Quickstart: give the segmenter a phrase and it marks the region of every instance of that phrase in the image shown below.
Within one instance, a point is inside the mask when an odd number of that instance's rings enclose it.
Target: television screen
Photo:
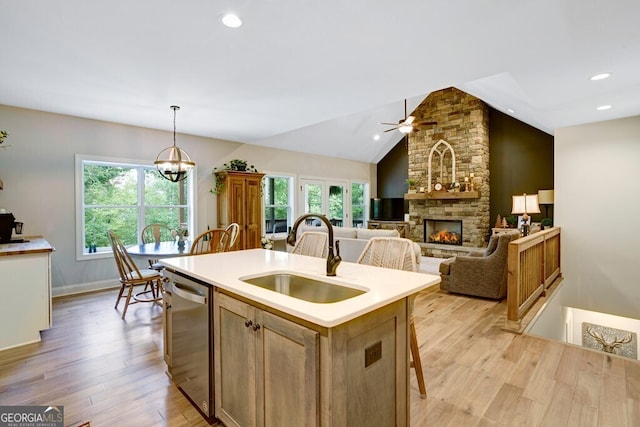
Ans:
[[[372,198],[370,206],[370,219],[384,221],[404,221],[405,205],[405,200],[402,198]]]

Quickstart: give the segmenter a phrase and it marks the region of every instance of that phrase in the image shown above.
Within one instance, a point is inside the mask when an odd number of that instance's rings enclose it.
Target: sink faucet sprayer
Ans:
[[[297,230],[298,227],[301,222],[308,218],[313,217],[320,219],[328,228],[328,253],[326,266],[327,276],[336,276],[336,270],[341,261],[339,246],[339,241],[335,241],[336,251],[334,255],[333,244],[333,237],[334,239],[333,227],[330,221],[324,215],[309,213],[301,216],[296,220],[287,238],[287,244],[294,246],[296,242]]]

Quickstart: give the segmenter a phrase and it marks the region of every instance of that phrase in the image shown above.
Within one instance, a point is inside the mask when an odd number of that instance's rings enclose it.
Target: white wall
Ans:
[[[555,134],[555,190],[554,223],[562,227],[562,270],[567,285],[571,286],[574,300],[564,302],[574,307],[640,319],[640,226],[638,215],[640,211],[640,182],[637,172],[640,168],[640,116],[628,118],[558,129]]]
[[[4,144],[12,147],[0,150],[0,177],[4,182],[4,190],[0,191],[0,208],[4,208],[25,224],[24,235],[42,235],[57,249],[52,258],[52,278],[55,295],[63,288],[70,289],[77,285],[115,279],[117,273],[112,259],[75,261],[75,230],[74,155],[80,154],[153,161],[161,150],[172,144],[172,132],[161,131],[4,106],[0,106],[0,128],[10,133]],[[262,171],[290,173],[296,175],[371,181],[374,186],[375,165],[365,163],[266,148],[231,142],[180,134],[176,137],[178,146],[185,149],[197,164],[197,230],[205,230],[207,224],[216,224],[216,197],[208,192],[214,184],[212,174],[213,168],[233,158],[243,158]],[[168,114],[168,127],[171,119]]]

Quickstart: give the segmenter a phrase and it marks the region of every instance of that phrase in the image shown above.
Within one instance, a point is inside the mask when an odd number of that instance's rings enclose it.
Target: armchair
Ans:
[[[443,261],[440,265],[441,282],[440,289],[450,292],[499,300],[505,297],[507,293],[507,268],[508,246],[511,241],[520,237],[520,233],[516,229],[514,232],[502,233],[491,236],[488,247],[485,251],[474,251],[465,256],[457,256]]]

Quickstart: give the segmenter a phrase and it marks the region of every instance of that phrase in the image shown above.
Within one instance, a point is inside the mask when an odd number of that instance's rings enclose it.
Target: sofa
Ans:
[[[441,289],[449,292],[499,300],[507,296],[507,270],[508,246],[511,241],[520,237],[519,231],[515,231],[492,235],[485,251],[473,251],[464,256],[458,256],[447,259],[440,264]]]
[[[350,227],[333,227],[334,239],[339,241],[340,251],[340,255],[343,261],[348,262],[356,262],[364,249],[369,239],[373,237],[400,237],[397,230],[370,229]],[[327,232],[326,226],[314,226],[305,224],[301,224],[297,230],[297,239],[306,231],[322,231]],[[419,264],[421,257],[420,246],[414,242],[414,247],[416,255],[416,262]],[[288,251],[292,250],[292,246],[288,246]]]

